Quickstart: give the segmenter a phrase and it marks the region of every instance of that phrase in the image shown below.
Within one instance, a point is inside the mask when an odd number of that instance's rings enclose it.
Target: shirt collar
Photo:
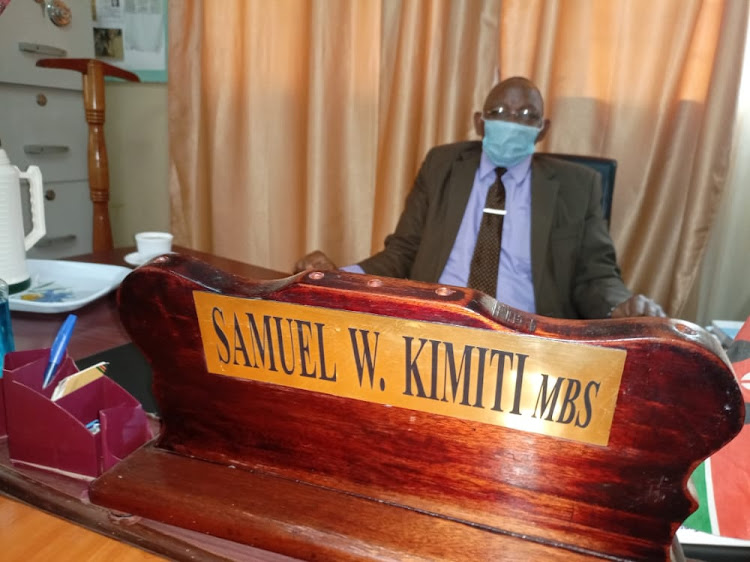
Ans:
[[[509,174],[515,183],[520,183],[526,176],[529,172],[532,158],[533,155],[529,155],[515,165],[509,168],[506,174]],[[486,179],[490,174],[494,174],[494,172],[497,167],[489,160],[484,151],[482,151],[479,168],[479,176],[480,180]]]

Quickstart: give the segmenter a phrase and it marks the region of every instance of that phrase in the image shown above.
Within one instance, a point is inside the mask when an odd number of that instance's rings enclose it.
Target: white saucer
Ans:
[[[128,254],[124,257],[124,261],[130,265],[136,267],[142,265],[148,260],[142,256],[136,251]]]
[[[160,255],[165,255],[163,254],[157,254],[152,256],[146,257],[142,256],[137,251],[128,254],[123,258],[125,262],[132,266],[136,267],[142,265],[148,261]],[[166,254],[171,254],[175,252],[166,252]]]

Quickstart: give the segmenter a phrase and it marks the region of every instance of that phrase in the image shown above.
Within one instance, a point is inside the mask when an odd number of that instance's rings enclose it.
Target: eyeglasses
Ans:
[[[502,105],[483,111],[483,117],[487,120],[496,120],[511,121],[526,125],[537,126],[541,124],[542,117],[538,111],[532,107],[526,106],[514,111],[513,111]]]

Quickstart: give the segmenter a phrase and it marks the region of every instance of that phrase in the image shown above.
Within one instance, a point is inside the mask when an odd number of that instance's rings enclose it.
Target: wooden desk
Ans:
[[[41,471],[13,466],[9,460],[6,438],[0,438],[0,543],[3,547],[2,559],[7,561],[48,560],[159,560],[142,548],[173,559],[192,560],[224,560],[231,559],[281,561],[289,558],[163,524],[144,520],[136,517],[111,518],[106,510],[88,503],[88,483]],[[121,324],[116,307],[116,292],[112,293],[76,311],[78,318],[76,329],[68,347],[71,357],[78,359],[131,341]],[[66,314],[41,314],[13,312],[12,319],[16,348],[20,350],[42,348],[50,345]],[[285,274],[176,246],[175,251],[192,255],[235,274],[262,279],[277,278]],[[134,248],[123,248],[80,256],[73,260],[126,266],[123,257]],[[71,521],[98,532],[90,531],[67,521]],[[58,515],[54,518],[39,509]]]
[[[176,559],[224,560],[228,559],[257,560],[290,560],[283,556],[135,516],[113,515],[110,511],[88,504],[88,483],[63,478],[41,471],[24,470],[11,466],[7,458],[7,447],[0,441],[0,477],[0,491],[33,505],[154,552]],[[69,349],[75,359],[127,342],[129,338],[122,329],[115,307],[115,296],[111,295],[79,310],[79,339],[74,338]],[[61,314],[52,316],[13,314],[19,349],[48,346],[62,320]],[[552,544],[526,540],[524,536],[497,534],[490,538],[504,546],[521,541],[529,559],[561,560],[601,558],[597,553],[562,551]],[[195,252],[184,251],[229,272],[258,280],[277,278],[279,273]],[[358,515],[362,519],[361,505],[352,494],[344,494],[328,507],[338,516]],[[379,533],[384,537],[391,537],[386,527],[381,527],[382,515],[371,503],[364,518],[368,523],[357,529]],[[88,255],[80,259],[107,263],[119,263],[126,250]],[[289,506],[316,505],[317,493],[328,493],[327,489],[311,489],[304,504],[296,493],[289,495]],[[478,542],[462,539],[455,550],[470,553],[473,560],[483,557],[469,546],[477,547]],[[400,525],[409,532],[413,529],[410,524],[404,524],[400,513],[388,522],[391,526]],[[442,534],[433,526],[429,532],[420,533],[420,538],[430,541]],[[160,284],[140,293],[141,297],[159,292],[164,285]],[[283,511],[285,505],[272,496],[269,503]],[[462,537],[479,530],[468,524]],[[149,356],[165,357],[161,347]],[[295,527],[286,530],[291,535],[299,535],[301,531]],[[130,498],[147,498],[148,489]],[[149,307],[141,304],[128,311],[144,310]],[[260,522],[275,522],[264,514]],[[182,516],[194,513],[192,505],[189,511],[183,511]],[[161,503],[159,507],[175,505],[168,501]],[[307,529],[314,532],[319,528],[311,524]],[[293,479],[286,483],[299,488]],[[224,512],[228,503],[222,503],[220,510]],[[444,519],[435,523],[454,524]],[[368,546],[370,540],[362,540],[361,545]],[[260,544],[250,537],[249,544]],[[144,472],[138,470],[139,483]],[[285,535],[277,540],[286,541],[289,536]],[[214,478],[206,478],[206,482],[214,482]],[[237,535],[225,535],[236,540]],[[237,489],[227,486],[224,491]],[[241,497],[255,497],[249,493]],[[129,317],[127,308],[123,317]],[[356,509],[343,509],[348,505]]]

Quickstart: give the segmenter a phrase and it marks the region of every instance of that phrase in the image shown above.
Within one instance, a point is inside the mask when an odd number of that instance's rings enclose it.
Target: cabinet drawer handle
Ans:
[[[65,57],[68,52],[64,49],[48,45],[34,43],[18,42],[19,51],[48,56],[52,56]]]
[[[57,237],[44,237],[34,246],[39,247],[48,247],[70,242],[74,242],[78,237],[74,234],[70,234]]]
[[[33,154],[37,155],[42,154],[46,154],[63,153],[69,151],[69,146],[65,145],[24,145],[23,149],[25,154]]]

